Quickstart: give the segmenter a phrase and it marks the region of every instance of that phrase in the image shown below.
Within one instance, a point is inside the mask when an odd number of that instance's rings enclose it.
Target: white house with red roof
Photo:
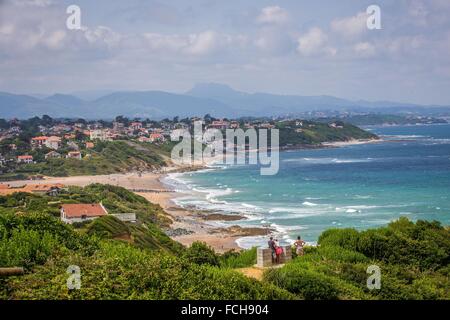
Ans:
[[[93,220],[100,217],[108,215],[106,208],[101,204],[64,204],[61,206],[60,217],[62,221],[66,223],[71,224],[75,222],[83,222]]]
[[[33,163],[33,156],[29,155],[22,155],[17,157],[17,162],[20,163],[28,164]]]
[[[37,137],[33,137],[31,140],[31,144],[32,148],[42,148],[46,143],[49,137],[45,136],[39,136]]]

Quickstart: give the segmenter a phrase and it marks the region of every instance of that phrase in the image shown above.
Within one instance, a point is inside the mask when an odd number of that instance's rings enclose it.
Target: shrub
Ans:
[[[338,295],[338,291],[333,284],[330,278],[322,274],[301,268],[299,268],[294,264],[293,264],[281,269],[270,269],[264,273],[264,278],[265,280],[291,292],[299,295],[308,300],[328,300],[337,299]]]
[[[243,268],[252,266],[256,264],[257,254],[257,248],[253,248],[249,250],[243,250],[239,252],[232,250],[227,252],[220,256],[220,266],[228,268]]]
[[[335,261],[352,263],[365,262],[369,260],[364,254],[337,246],[333,245],[327,246],[322,246],[318,248],[317,253],[327,258],[331,259]]]
[[[59,242],[48,232],[41,233],[33,230],[25,230],[22,226],[12,230],[8,237],[5,233],[0,242],[0,266],[7,267],[19,266],[29,269],[36,264],[43,264],[52,253],[59,245]]]
[[[335,246],[339,246],[351,250],[357,249],[358,242],[359,238],[359,233],[354,229],[346,228],[348,229],[329,229],[323,232],[319,237],[318,244],[322,246],[331,245]]]
[[[232,270],[225,270],[210,266],[206,264],[200,265],[194,264],[182,259],[163,253],[155,255],[148,251],[139,249],[123,243],[115,242],[103,242],[99,250],[91,257],[82,256],[76,253],[57,256],[53,259],[48,260],[45,266],[37,267],[35,273],[26,275],[18,279],[13,279],[8,282],[9,297],[13,299],[159,299],[213,299],[217,300],[232,299],[248,300],[253,299],[293,299],[294,295],[273,285],[250,279]],[[82,272],[82,284],[80,290],[68,291],[65,286],[67,277],[66,270],[67,266],[72,264],[80,266]]]
[[[206,264],[213,266],[219,266],[219,259],[214,250],[209,246],[205,243],[196,241],[192,243],[190,247],[185,250],[184,256],[187,260],[193,263],[201,265]]]

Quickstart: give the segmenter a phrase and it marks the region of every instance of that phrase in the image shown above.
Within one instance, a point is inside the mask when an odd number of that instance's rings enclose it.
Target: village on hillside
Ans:
[[[95,150],[97,144],[101,142],[124,140],[132,140],[143,143],[158,144],[173,140],[175,136],[180,136],[180,130],[193,130],[194,122],[201,120],[206,128],[213,128],[221,130],[230,129],[272,129],[289,120],[282,119],[233,120],[223,119],[216,119],[207,115],[202,118],[195,117],[183,119],[175,118],[171,120],[167,119],[160,121],[130,119],[120,116],[113,121],[87,121],[83,119],[75,120],[61,120],[53,119],[48,116],[38,117],[27,120],[0,120],[0,174],[5,173],[18,166],[45,162],[54,159],[73,159],[80,160],[86,157],[90,157],[90,150]],[[291,126],[298,133],[302,133],[303,121],[292,121]],[[334,122],[327,125],[331,128],[342,128],[341,124]],[[309,123],[310,127],[315,125]]]

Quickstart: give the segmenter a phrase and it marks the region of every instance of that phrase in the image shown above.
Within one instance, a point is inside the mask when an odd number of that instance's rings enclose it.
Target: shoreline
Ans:
[[[157,172],[147,172],[141,173],[133,172],[104,175],[60,177],[46,177],[42,180],[31,181],[27,180],[10,181],[0,183],[12,186],[18,186],[31,183],[38,184],[60,183],[66,185],[84,187],[92,183],[108,184],[122,187],[143,197],[153,204],[160,205],[172,221],[170,229],[164,230],[172,239],[184,245],[189,246],[196,241],[204,242],[220,253],[232,250],[238,251],[242,249],[238,244],[239,239],[250,236],[267,236],[276,230],[265,227],[240,227],[237,222],[246,219],[242,214],[230,215],[191,208],[184,208],[176,204],[174,200],[187,194],[171,189],[162,180],[172,173],[180,173],[196,171],[207,169],[210,164],[214,163],[214,159],[201,164],[197,163],[192,165],[180,166],[170,165]],[[340,147],[358,144],[375,143],[384,142],[382,139],[355,140],[351,141],[323,143],[319,146],[314,146],[313,149]],[[236,225],[226,226],[221,226],[219,222],[229,222],[236,221]]]
[[[236,240],[245,236],[268,234],[264,229],[250,228],[244,228],[234,225],[227,227],[216,225],[220,221],[245,219],[245,217],[237,215],[233,218],[225,216],[227,215],[186,208],[177,205],[173,200],[178,197],[182,196],[185,194],[170,189],[161,180],[166,177],[169,173],[197,171],[207,168],[205,166],[179,167],[170,166],[164,168],[163,172],[149,172],[140,174],[133,172],[119,174],[88,176],[56,177],[44,177],[44,180],[39,180],[35,181],[25,180],[10,181],[2,184],[7,184],[14,187],[20,186],[26,184],[54,184],[58,183],[69,186],[75,186],[84,187],[94,183],[106,184],[123,187],[128,190],[143,197],[153,204],[160,205],[172,221],[170,229],[165,230],[172,239],[184,245],[189,246],[196,241],[201,241],[206,243],[220,253],[232,250],[238,251],[242,249],[237,245]]]

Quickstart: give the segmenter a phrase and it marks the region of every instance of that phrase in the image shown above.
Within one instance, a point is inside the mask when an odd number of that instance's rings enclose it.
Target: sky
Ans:
[[[105,0],[0,0],[0,91],[31,94],[47,94],[97,90],[162,90],[172,92],[185,92],[197,83],[213,82],[226,84],[240,91],[304,95],[329,95],[356,100],[384,100],[432,105],[450,105],[450,0],[314,0],[287,0],[283,1],[243,0],[129,0],[125,1]],[[66,10],[69,5],[78,5],[81,11],[81,30],[69,30],[66,25],[67,15]],[[381,11],[381,29],[370,30],[367,26],[367,6],[378,5]]]

